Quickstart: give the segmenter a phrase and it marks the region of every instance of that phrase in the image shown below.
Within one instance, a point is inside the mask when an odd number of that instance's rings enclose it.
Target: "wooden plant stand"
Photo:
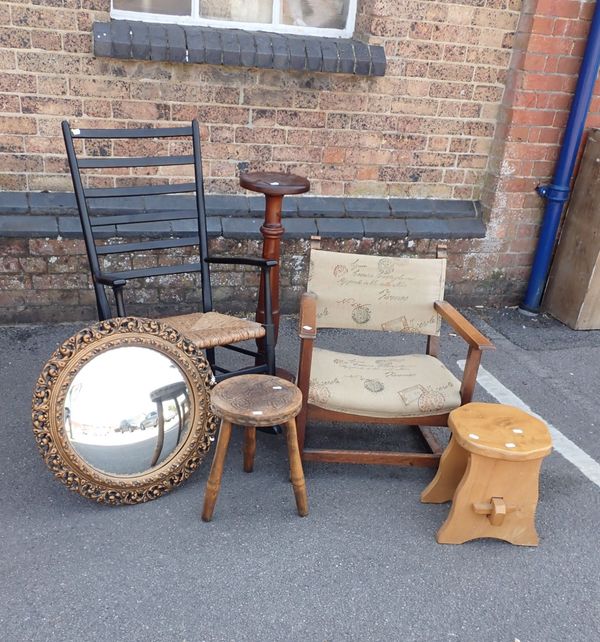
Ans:
[[[244,427],[244,471],[249,473],[253,471],[256,446],[256,428],[281,424],[285,425],[292,486],[294,490],[298,515],[303,516],[308,515],[308,503],[301,459],[297,439],[295,418],[300,411],[302,400],[300,390],[293,384],[281,378],[267,375],[242,375],[221,381],[211,392],[211,408],[215,415],[222,419],[215,453],[206,488],[202,518],[205,522],[211,521],[220,488],[223,468],[233,424]]]
[[[265,218],[260,230],[263,237],[263,258],[278,260],[278,265],[271,270],[271,292],[275,337],[275,343],[277,342],[280,312],[279,296],[280,252],[281,239],[284,233],[284,229],[282,225],[282,204],[284,196],[304,193],[310,189],[310,184],[307,179],[297,175],[277,172],[253,172],[240,174],[240,184],[243,188],[265,194]],[[264,279],[260,280],[259,299],[256,314],[256,322],[263,323],[265,319],[264,294]]]
[[[441,503],[453,500],[448,518],[437,533],[437,542],[443,544],[459,544],[473,539],[489,537],[504,540],[516,545],[537,546],[538,540],[534,519],[538,498],[539,473],[542,461],[552,450],[552,442],[546,425],[538,419],[514,407],[498,404],[470,403],[450,412],[448,424],[452,431],[452,437],[449,445],[442,455],[436,476],[422,493],[421,501],[425,503]]]

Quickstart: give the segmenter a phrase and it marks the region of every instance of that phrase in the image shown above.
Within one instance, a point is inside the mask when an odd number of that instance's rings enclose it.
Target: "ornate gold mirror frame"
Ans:
[[[145,502],[157,498],[181,484],[198,468],[215,437],[216,420],[210,411],[209,393],[214,381],[212,372],[200,349],[173,329],[159,321],[130,317],[106,320],[82,330],[64,342],[54,353],[41,372],[34,391],[32,405],[33,432],[43,459],[54,476],[71,490],[100,503],[115,505]],[[94,358],[112,349],[126,346],[142,347],[157,351],[172,360],[181,372],[189,393],[185,433],[172,452],[156,466],[140,473],[129,475],[107,473],[91,466],[71,445],[65,426],[65,400],[71,384],[82,368]]]

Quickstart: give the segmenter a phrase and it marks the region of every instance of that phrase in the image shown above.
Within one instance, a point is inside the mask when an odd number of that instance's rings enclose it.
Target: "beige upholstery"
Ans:
[[[444,295],[446,259],[417,259],[347,254],[312,249],[311,253],[308,290],[317,294],[317,327],[351,328],[407,332],[429,335],[439,335],[441,320],[433,306],[435,301],[442,300]]]
[[[462,383],[436,358],[426,355],[415,355],[384,357],[360,356],[315,348],[313,352],[308,402],[324,409],[364,416],[391,418],[429,416],[448,412],[461,405],[460,389]]]

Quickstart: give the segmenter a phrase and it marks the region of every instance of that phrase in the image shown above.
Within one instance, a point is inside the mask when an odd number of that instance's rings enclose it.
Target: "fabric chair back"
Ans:
[[[317,326],[325,328],[347,328],[392,331],[438,336],[440,332],[441,318],[434,309],[433,302],[443,300],[445,283],[446,259],[416,259],[339,253],[313,249],[311,253],[308,290],[317,294]]]

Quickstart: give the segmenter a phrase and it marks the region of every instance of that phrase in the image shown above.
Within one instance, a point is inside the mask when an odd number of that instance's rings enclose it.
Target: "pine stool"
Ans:
[[[305,517],[308,513],[308,502],[302,465],[297,438],[295,418],[301,410],[302,398],[300,390],[293,384],[278,377],[267,375],[242,375],[221,381],[211,392],[211,409],[222,420],[214,457],[207,483],[202,514],[202,519],[207,522],[211,520],[220,488],[224,462],[227,451],[233,424],[244,427],[244,472],[252,472],[256,446],[256,427],[264,427],[285,423],[290,470],[298,514]]]
[[[542,461],[552,450],[551,438],[544,422],[514,407],[499,404],[469,403],[451,412],[447,423],[453,432],[450,443],[442,455],[437,474],[421,495],[421,501],[427,503],[441,503],[453,500],[448,518],[437,533],[437,542],[443,544],[459,544],[473,539],[486,537],[504,540],[516,545],[535,546],[539,543],[534,521],[538,497],[539,473]]]

